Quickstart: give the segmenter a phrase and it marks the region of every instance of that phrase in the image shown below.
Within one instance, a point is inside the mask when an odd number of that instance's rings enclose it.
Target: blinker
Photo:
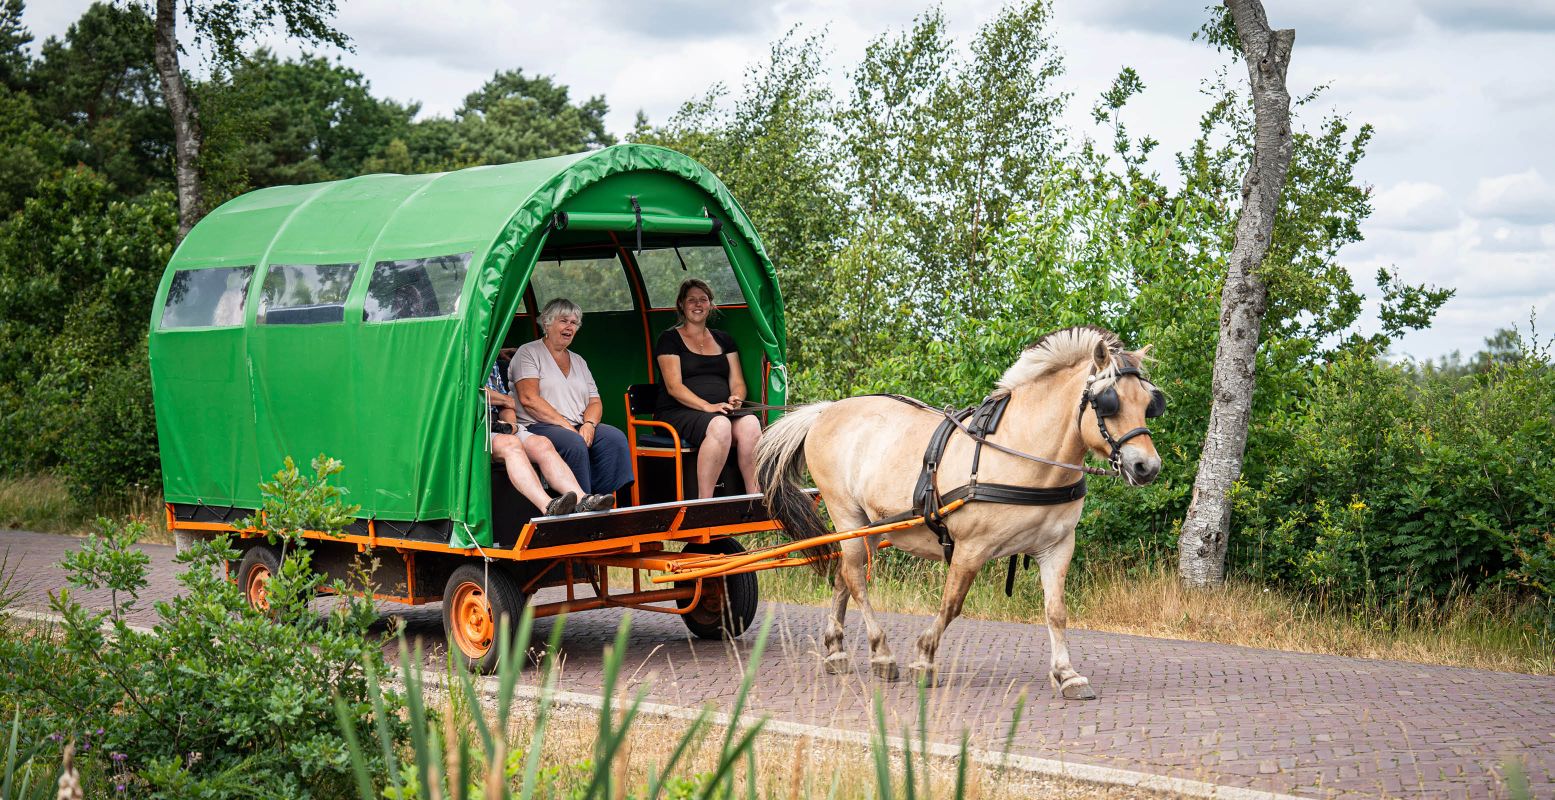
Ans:
[[[1102,418],[1109,418],[1120,412],[1121,402],[1114,385],[1095,395],[1093,402],[1097,415]],[[1144,412],[1145,418],[1156,418],[1164,415],[1166,408],[1166,398],[1162,391],[1152,386],[1150,400]],[[1138,368],[1126,367],[1118,370],[1118,378],[1131,374],[1143,380]]]

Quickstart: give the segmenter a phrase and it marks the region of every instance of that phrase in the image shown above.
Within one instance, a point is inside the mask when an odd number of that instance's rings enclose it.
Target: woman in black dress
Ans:
[[[697,483],[699,498],[711,497],[732,445],[737,451],[738,464],[747,494],[759,492],[754,463],[756,445],[762,431],[755,413],[740,410],[746,390],[735,341],[728,333],[707,328],[707,321],[715,309],[712,292],[706,282],[693,278],[682,282],[675,302],[680,324],[662,333],[653,350],[662,377],[655,417],[672,425],[684,443],[697,448]]]

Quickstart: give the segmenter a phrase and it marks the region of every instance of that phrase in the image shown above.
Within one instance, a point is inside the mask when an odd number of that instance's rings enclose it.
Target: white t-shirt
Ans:
[[[599,396],[595,382],[585,360],[569,350],[570,374],[564,374],[549,351],[543,339],[537,339],[519,347],[512,358],[509,368],[510,379],[515,388],[520,381],[527,379],[538,379],[540,396],[573,425],[581,424],[588,401]],[[538,422],[519,402],[517,412],[519,421],[528,424]]]

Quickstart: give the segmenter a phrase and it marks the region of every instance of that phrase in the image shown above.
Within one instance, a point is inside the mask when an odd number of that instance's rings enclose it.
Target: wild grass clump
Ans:
[[[140,523],[146,529],[141,541],[170,544],[172,537],[167,528],[160,485],[132,484],[122,491],[82,502],[73,495],[66,480],[56,475],[40,473],[20,476],[0,476],[0,527],[49,533],[84,534],[91,532],[96,517],[106,517]]]
[[[1456,590],[1443,600],[1427,598],[1364,601],[1320,594],[1305,594],[1234,576],[1219,588],[1200,590],[1183,587],[1174,569],[1159,560],[1147,565],[1090,562],[1071,571],[1066,588],[1070,627],[1305,652],[1346,655],[1539,674],[1555,674],[1555,633],[1550,626],[1555,608],[1547,601],[1506,590]],[[871,599],[877,609],[920,615],[936,614],[946,575],[943,566],[887,550],[878,554],[872,566]],[[970,618],[1036,622],[1044,619],[1043,598],[1035,570],[1018,572],[1014,596],[1004,596],[1007,561],[1001,560],[986,566],[967,596],[963,614]],[[829,605],[832,591],[825,581],[806,570],[791,569],[761,572],[763,595],[769,599],[815,605]]]

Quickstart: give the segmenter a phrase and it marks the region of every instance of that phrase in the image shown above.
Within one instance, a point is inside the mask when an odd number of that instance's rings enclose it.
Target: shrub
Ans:
[[[1550,598],[1550,520],[1555,519],[1555,422],[1548,410],[1555,406],[1555,376],[1545,352],[1530,344],[1519,358],[1474,376],[1425,373],[1358,355],[1347,356],[1314,371],[1306,403],[1299,412],[1272,419],[1264,438],[1290,445],[1256,455],[1268,465],[1263,479],[1238,487],[1237,506],[1242,534],[1235,561],[1254,574],[1353,597],[1389,599],[1443,597],[1455,588],[1521,582]]]
[[[149,633],[129,626],[126,617],[145,581],[146,557],[132,547],[141,527],[101,521],[101,530],[64,561],[73,588],[109,588],[117,594],[109,612],[90,613],[63,588],[52,604],[64,620],[60,637],[6,637],[0,644],[0,670],[15,677],[13,703],[26,710],[22,731],[29,744],[77,739],[77,756],[89,796],[107,796],[123,785],[125,796],[209,797],[348,797],[353,763],[334,716],[337,701],[350,712],[360,737],[381,733],[397,744],[405,741],[400,695],[393,690],[369,693],[368,674],[384,674],[380,637],[369,630],[378,618],[370,599],[357,597],[341,582],[331,586],[345,597],[324,616],[309,610],[307,603],[323,580],[309,569],[309,551],[294,547],[268,586],[273,616],[253,610],[220,569],[238,554],[226,536],[201,541],[178,559],[187,565],[178,597],[155,605],[158,620]],[[276,518],[337,521],[350,513],[327,482],[340,463],[320,457],[312,477],[300,477],[289,459],[274,483],[264,484],[267,508],[284,501],[290,510]],[[380,753],[365,756],[378,774]],[[271,527],[267,533],[281,538],[288,532]]]
[[[134,484],[160,485],[159,456],[146,351],[143,343],[124,363],[105,368],[78,403],[79,413],[70,415],[71,420],[64,438],[67,445],[61,454],[60,474],[67,479],[73,498],[85,505],[106,495],[120,495]]]

